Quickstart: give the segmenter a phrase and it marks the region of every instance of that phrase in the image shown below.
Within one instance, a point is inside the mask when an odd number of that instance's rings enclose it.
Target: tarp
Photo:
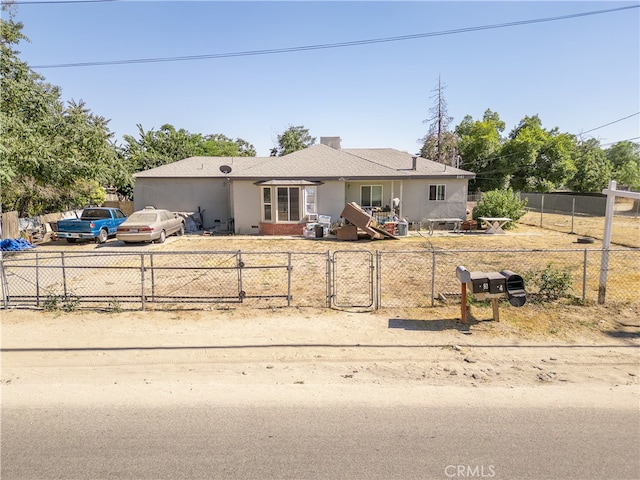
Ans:
[[[16,239],[5,239],[0,242],[0,250],[5,251],[19,251],[32,248],[36,248],[35,246],[25,239],[21,238]]]

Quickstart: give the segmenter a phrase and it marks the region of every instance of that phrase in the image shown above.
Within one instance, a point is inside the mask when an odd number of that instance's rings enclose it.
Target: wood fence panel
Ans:
[[[2,213],[1,220],[1,235],[0,235],[2,239],[13,239],[19,237],[18,216],[18,212],[16,211]]]

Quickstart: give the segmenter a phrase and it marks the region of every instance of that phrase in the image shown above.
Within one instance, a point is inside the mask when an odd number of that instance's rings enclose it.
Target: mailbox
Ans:
[[[484,294],[489,293],[490,289],[489,280],[486,273],[480,272],[470,272],[463,266],[458,266],[456,270],[456,275],[460,282],[468,285],[468,286],[474,294]]]
[[[460,282],[465,284],[478,300],[494,299],[503,297],[507,298],[511,305],[518,307],[523,306],[526,301],[526,293],[522,277],[509,270],[504,270],[500,272],[473,272],[468,270],[463,266],[458,266],[456,270],[456,275]]]
[[[470,280],[469,284],[473,293],[477,295],[487,294],[490,290],[490,285],[489,280],[486,273],[481,272],[470,272]]]
[[[461,320],[464,325],[466,323],[467,311],[466,301],[467,289],[470,289],[478,300],[482,300],[491,299],[492,303],[494,320],[499,321],[499,316],[498,303],[500,298],[506,297],[511,305],[515,307],[520,307],[524,305],[526,301],[526,292],[524,288],[524,281],[522,277],[509,270],[504,270],[500,272],[470,272],[463,266],[456,267],[456,275],[462,285]]]
[[[489,282],[489,294],[493,295],[504,296],[506,292],[506,280],[504,276],[500,273],[496,272],[490,272],[486,274]]]
[[[508,300],[513,307],[522,307],[526,302],[526,293],[523,278],[520,276],[509,270],[504,270],[499,273],[505,278],[506,284],[506,292]]]

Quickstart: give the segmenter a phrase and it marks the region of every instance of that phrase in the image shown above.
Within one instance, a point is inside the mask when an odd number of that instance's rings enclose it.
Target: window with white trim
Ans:
[[[276,209],[277,215],[276,222],[296,222],[300,220],[300,187],[276,187]]]
[[[262,208],[262,221],[267,222],[281,223],[288,222],[298,222],[305,216],[309,214],[317,214],[317,186],[262,186],[261,202]]]
[[[382,185],[362,185],[360,189],[361,196],[360,205],[361,207],[365,208],[382,207],[382,197],[383,193],[382,189]]]
[[[271,187],[262,187],[262,220],[269,222],[272,220],[272,192]]]
[[[445,193],[446,189],[444,184],[433,184],[429,186],[429,194],[428,201],[445,201]]]
[[[317,188],[314,186],[305,186],[304,189],[304,202],[305,208],[304,215],[313,214],[317,214],[316,205],[316,192]]]

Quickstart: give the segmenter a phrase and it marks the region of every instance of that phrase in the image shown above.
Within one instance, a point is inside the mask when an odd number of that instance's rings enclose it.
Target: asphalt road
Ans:
[[[243,401],[238,405],[218,403],[139,405],[69,405],[11,406],[2,409],[1,451],[3,480],[26,479],[404,479],[492,478],[497,479],[640,479],[640,415],[637,408],[555,407],[462,405],[439,406],[439,402],[426,401],[408,404],[376,406],[373,402],[329,402],[325,405],[270,402],[264,405]]]

